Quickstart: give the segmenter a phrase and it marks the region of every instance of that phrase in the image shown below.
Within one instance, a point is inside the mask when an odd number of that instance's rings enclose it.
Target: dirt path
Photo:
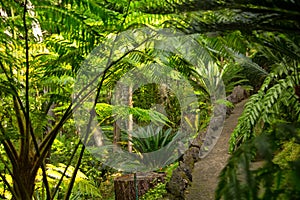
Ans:
[[[186,200],[209,200],[214,199],[214,195],[218,182],[218,176],[221,171],[225,165],[229,157],[228,150],[228,143],[230,135],[236,126],[238,121],[238,119],[242,112],[245,104],[247,100],[243,100],[243,101],[235,105],[235,107],[232,113],[225,121],[222,133],[217,143],[214,148],[207,157],[196,163],[195,164],[194,169],[192,174],[193,180],[192,185],[187,189]]]

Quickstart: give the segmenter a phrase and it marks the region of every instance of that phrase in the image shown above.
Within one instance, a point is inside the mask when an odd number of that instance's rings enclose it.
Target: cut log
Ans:
[[[127,174],[122,176],[118,177],[114,180],[115,200],[135,200],[136,198],[136,190],[134,178],[134,174]],[[148,190],[154,187],[159,183],[164,182],[166,174],[164,173],[158,173],[150,172],[148,173],[137,173],[136,177],[136,181],[137,185],[138,195],[140,197],[145,194]]]

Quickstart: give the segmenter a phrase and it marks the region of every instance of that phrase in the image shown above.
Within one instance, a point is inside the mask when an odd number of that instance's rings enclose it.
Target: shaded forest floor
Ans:
[[[226,164],[229,157],[228,150],[229,146],[228,142],[230,138],[230,136],[234,129],[237,125],[238,119],[242,112],[245,104],[247,100],[243,100],[243,101],[235,105],[233,112],[231,114],[225,121],[222,133],[213,150],[203,159],[195,163],[194,169],[192,174],[193,180],[191,186],[187,188],[186,199],[189,200],[209,200],[214,199],[215,195],[215,191],[217,187],[218,181],[218,177],[221,171]]]

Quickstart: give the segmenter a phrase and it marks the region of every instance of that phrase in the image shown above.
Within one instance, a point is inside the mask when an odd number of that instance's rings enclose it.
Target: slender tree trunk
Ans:
[[[132,140],[133,122],[133,118],[132,114],[129,115],[128,124],[128,151],[131,152],[132,152],[132,144],[131,140]],[[128,91],[128,104],[129,108],[132,108],[133,106],[133,95],[132,86],[129,86]]]
[[[103,135],[103,131],[102,133],[101,129],[96,129],[93,135],[94,141],[95,141],[95,145],[98,147],[103,146],[103,138],[104,140]]]
[[[117,120],[113,123],[113,143],[115,147],[118,147],[119,145],[121,135],[121,131],[119,126],[118,124],[122,122]],[[115,97],[116,99],[120,99],[121,95],[120,93],[120,89],[116,89],[118,90],[115,90]]]
[[[120,134],[121,136],[120,131],[120,129],[117,123],[118,122],[114,122],[113,124],[114,132],[113,144],[117,146],[119,146],[120,138]]]

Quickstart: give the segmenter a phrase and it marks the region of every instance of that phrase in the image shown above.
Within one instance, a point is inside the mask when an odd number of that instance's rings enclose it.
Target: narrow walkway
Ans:
[[[237,125],[238,119],[242,112],[245,104],[247,100],[243,100],[243,101],[235,105],[235,107],[232,113],[225,121],[222,133],[217,143],[214,148],[209,155],[195,164],[194,169],[192,174],[193,180],[192,185],[187,189],[186,200],[210,200],[214,199],[215,190],[216,190],[218,182],[218,178],[219,174],[227,162],[228,157],[229,159],[228,149],[229,145],[228,144],[229,139],[232,132]]]

